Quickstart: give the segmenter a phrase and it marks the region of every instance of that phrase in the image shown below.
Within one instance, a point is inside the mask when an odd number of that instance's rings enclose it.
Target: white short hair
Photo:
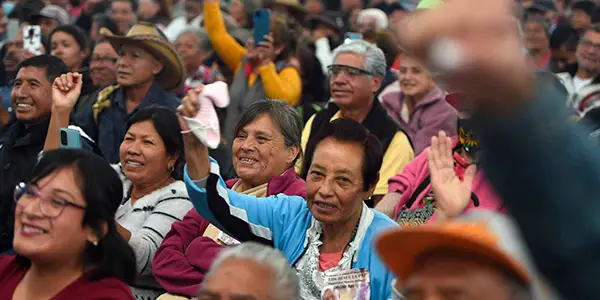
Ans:
[[[363,9],[359,14],[357,20],[358,24],[362,24],[365,17],[374,17],[377,21],[376,20],[377,28],[380,29],[386,29],[388,26],[388,18],[386,14],[381,10],[376,8],[371,8],[367,9]]]
[[[387,68],[386,63],[385,56],[383,52],[380,48],[375,45],[370,43],[363,40],[352,40],[337,47],[333,52],[333,58],[334,64],[339,53],[349,53],[361,55],[364,57],[363,61],[365,70],[377,76],[383,77],[385,75]]]
[[[222,264],[229,259],[233,259],[249,260],[254,262],[269,269],[272,273],[274,281],[271,288],[271,299],[276,300],[286,300],[291,299],[296,300],[300,300],[300,294],[299,281],[295,270],[291,267],[289,262],[279,250],[253,242],[246,242],[239,245],[225,249],[217,256],[205,278],[204,282],[213,275]]]

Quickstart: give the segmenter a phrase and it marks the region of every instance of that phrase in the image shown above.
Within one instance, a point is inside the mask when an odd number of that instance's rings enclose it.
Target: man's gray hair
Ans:
[[[380,48],[375,45],[365,41],[361,40],[355,40],[345,43],[338,47],[334,50],[333,55],[334,65],[338,55],[342,53],[349,53],[361,55],[364,57],[363,61],[365,70],[370,72],[375,75],[383,77],[385,75],[387,66],[385,56],[383,52]]]
[[[300,300],[300,295],[299,280],[295,270],[291,267],[289,262],[279,250],[253,242],[247,242],[233,247],[227,248],[221,252],[217,257],[206,276],[205,280],[211,277],[216,270],[220,267],[220,265],[229,259],[236,259],[249,260],[268,269],[272,272],[272,277],[274,281],[271,288],[271,299],[276,300],[289,300],[287,299]]]
[[[196,36],[198,40],[199,41],[198,46],[201,52],[208,52],[213,51],[213,47],[208,35],[205,31],[195,27],[188,27],[185,29],[178,35],[176,40],[180,39],[182,35],[187,34],[192,34]]]

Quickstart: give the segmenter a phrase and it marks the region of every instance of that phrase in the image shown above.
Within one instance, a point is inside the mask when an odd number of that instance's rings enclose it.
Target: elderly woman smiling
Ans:
[[[233,146],[233,164],[240,178],[228,180],[225,184],[234,191],[259,197],[265,197],[281,193],[303,197],[306,193],[304,180],[297,177],[292,167],[300,153],[302,123],[294,108],[282,102],[265,100],[251,104],[244,112],[235,128]],[[195,209],[191,209],[182,222],[175,222],[156,254],[153,263],[153,272],[158,281],[168,292],[192,297],[196,295],[204,276],[218,252],[222,247],[213,242],[213,239],[222,244],[229,245],[236,242],[226,236],[198,214]],[[198,162],[208,169],[209,163],[208,158]],[[184,273],[186,280],[181,280]]]
[[[321,292],[326,286],[329,279],[343,272],[354,274],[348,277],[357,278],[356,287],[369,276],[371,299],[386,299],[390,296],[392,276],[385,268],[372,247],[374,237],[380,232],[397,225],[389,218],[368,208],[363,201],[371,196],[377,182],[383,155],[381,143],[360,124],[348,119],[340,119],[329,123],[307,147],[306,159],[310,161],[306,185],[306,202],[302,197],[279,194],[263,200],[251,195],[244,195],[226,187],[218,175],[218,166],[213,162],[208,166],[208,150],[192,134],[185,134],[184,138],[187,167],[184,177],[189,194],[198,213],[212,223],[241,241],[253,240],[271,245],[282,251],[299,273],[301,284],[301,295],[303,299],[320,299]],[[200,107],[195,97],[186,97],[179,112],[184,116],[194,116]],[[240,157],[245,168],[252,166],[257,169],[262,169],[256,155]]]

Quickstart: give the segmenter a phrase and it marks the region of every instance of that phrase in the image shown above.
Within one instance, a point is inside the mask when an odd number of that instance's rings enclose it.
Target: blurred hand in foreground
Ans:
[[[469,100],[478,99],[476,105],[491,108],[508,108],[530,97],[533,81],[533,73],[528,67],[526,59],[521,50],[521,40],[513,14],[513,0],[478,0],[478,9],[473,9],[473,0],[453,0],[445,2],[443,6],[429,10],[419,10],[401,23],[402,30],[398,30],[402,45],[409,51],[431,63],[431,50],[443,40],[451,41],[458,46],[460,61],[455,69],[442,75],[442,79],[448,83],[453,90],[459,90],[468,95]],[[442,59],[456,59],[453,49],[441,47]]]

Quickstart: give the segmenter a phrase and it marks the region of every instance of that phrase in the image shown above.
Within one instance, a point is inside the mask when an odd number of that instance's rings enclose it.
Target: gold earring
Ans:
[[[169,165],[168,168],[169,171],[173,172],[174,170],[174,165]]]
[[[95,246],[98,246],[98,242],[99,241],[95,240],[91,243]]]

